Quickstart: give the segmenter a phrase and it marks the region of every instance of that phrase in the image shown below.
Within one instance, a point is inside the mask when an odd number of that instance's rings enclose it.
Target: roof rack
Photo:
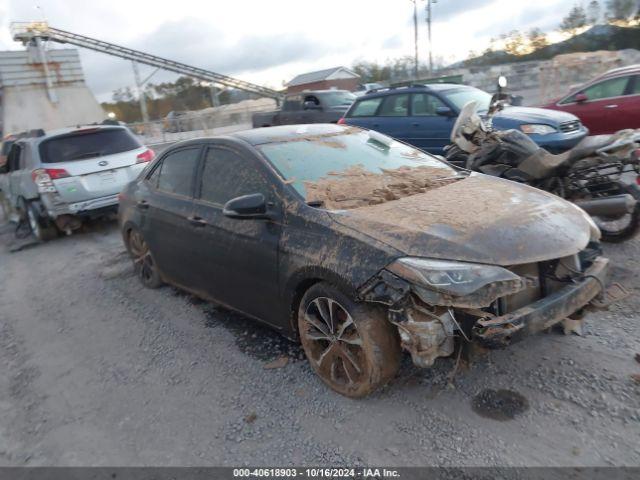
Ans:
[[[428,85],[422,84],[411,84],[409,85],[405,85],[391,86],[380,88],[368,90],[365,93],[367,94],[393,90],[413,88],[420,88],[429,89]]]

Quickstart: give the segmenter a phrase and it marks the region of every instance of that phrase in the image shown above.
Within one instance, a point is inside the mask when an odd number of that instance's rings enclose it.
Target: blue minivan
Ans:
[[[472,100],[478,101],[478,113],[482,115],[488,112],[492,96],[488,93],[473,87],[455,84],[432,84],[392,88],[377,90],[360,97],[354,102],[345,115],[338,123],[352,125],[375,130],[398,139],[430,153],[443,155],[445,146],[450,143],[450,135],[457,116],[464,105]],[[507,106],[492,117],[493,127],[498,130],[519,129],[530,136],[537,144],[553,153],[560,153],[573,147],[588,134],[588,130],[574,114],[539,108],[512,106]]]

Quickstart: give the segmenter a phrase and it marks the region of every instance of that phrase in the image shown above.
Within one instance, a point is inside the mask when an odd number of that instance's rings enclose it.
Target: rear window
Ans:
[[[367,99],[357,101],[348,116],[351,117],[361,117],[374,116],[383,98],[382,96],[377,98]]]
[[[111,129],[94,129],[75,132],[51,138],[42,142],[39,147],[40,156],[43,163],[54,163],[81,160],[115,154],[137,149],[143,145],[127,130],[122,128],[113,128]]]
[[[322,98],[325,105],[329,107],[340,106],[346,106],[351,105],[356,98],[356,96],[350,92],[342,91],[336,91],[322,94]]]

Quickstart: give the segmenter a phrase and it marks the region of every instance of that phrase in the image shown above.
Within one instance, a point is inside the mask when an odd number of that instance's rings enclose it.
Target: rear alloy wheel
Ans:
[[[373,306],[354,302],[332,285],[325,283],[319,283],[310,288],[302,299],[298,314],[298,325],[302,346],[313,369],[328,386],[339,393],[354,398],[366,396],[392,379],[399,367],[401,356],[400,342],[396,328],[388,321],[383,310]]]
[[[57,233],[55,226],[49,223],[48,219],[43,219],[38,207],[36,203],[32,202],[24,202],[23,205],[25,215],[32,233],[36,239],[42,242],[47,241],[55,237]]]
[[[154,260],[149,248],[142,234],[137,229],[133,229],[129,232],[128,239],[128,248],[134,263],[134,269],[140,280],[147,288],[157,288],[162,285],[162,281]]]

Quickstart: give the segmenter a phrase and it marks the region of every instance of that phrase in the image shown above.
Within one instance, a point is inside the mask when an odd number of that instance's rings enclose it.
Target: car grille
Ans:
[[[579,130],[581,126],[581,122],[578,120],[574,120],[572,121],[568,121],[560,123],[559,127],[560,131],[567,133]]]

